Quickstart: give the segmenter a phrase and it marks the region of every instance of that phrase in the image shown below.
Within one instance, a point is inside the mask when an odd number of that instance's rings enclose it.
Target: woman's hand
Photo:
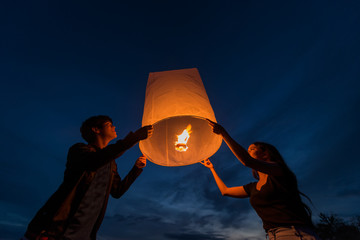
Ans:
[[[206,119],[211,127],[214,133],[220,135],[221,135],[226,132],[224,128],[219,124],[210,120],[211,119]]]
[[[144,168],[146,165],[146,157],[144,155],[140,156],[137,160],[136,159],[135,166],[139,168]]]
[[[212,163],[211,163],[209,159],[204,159],[206,160],[200,161],[201,164],[210,169],[213,168],[214,168]]]

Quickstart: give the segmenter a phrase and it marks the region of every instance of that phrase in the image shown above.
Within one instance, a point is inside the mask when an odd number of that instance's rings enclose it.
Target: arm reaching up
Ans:
[[[248,195],[244,189],[243,186],[233,187],[228,188],[218,175],[215,170],[213,164],[211,163],[209,159],[207,159],[200,162],[200,163],[211,170],[212,173],[217,185],[223,196],[227,196],[237,198],[244,198],[248,197]]]
[[[124,179],[121,179],[116,169],[115,170],[114,177],[111,190],[111,195],[115,198],[119,198],[128,190],[131,185],[142,172],[144,167],[146,166],[146,157],[142,156],[140,156],[136,161],[133,167],[128,174]]]
[[[146,139],[152,136],[153,132],[153,127],[152,125],[148,125],[146,126],[145,126],[141,128],[136,131],[135,131],[134,135],[137,137],[138,141]]]
[[[283,172],[281,166],[275,162],[259,160],[254,158],[249,155],[248,151],[235,141],[221,125],[212,121],[207,118],[208,123],[212,128],[214,133],[222,136],[222,137],[230,149],[233,153],[244,166],[248,167],[261,172],[272,175],[281,175]]]

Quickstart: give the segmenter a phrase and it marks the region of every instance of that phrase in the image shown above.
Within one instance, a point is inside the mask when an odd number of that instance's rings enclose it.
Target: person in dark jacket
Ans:
[[[142,156],[138,158],[133,167],[125,178],[121,179],[117,171],[117,166],[114,160],[119,157],[127,150],[140,141],[152,136],[153,126],[146,126],[141,128],[134,132],[130,132],[123,140],[119,140],[113,144],[108,143],[117,137],[114,125],[110,117],[101,115],[92,117],[84,121],[80,129],[81,135],[88,144],[78,143],[69,148],[63,182],[57,190],[37,213],[28,226],[24,239],[35,240],[56,240],[60,239],[67,240],[95,240],[97,232],[102,222],[106,209],[109,195],[115,198],[119,198],[127,191],[130,186],[141,173],[142,168],[146,166],[146,158]]]
[[[289,168],[276,148],[268,143],[256,142],[250,145],[247,151],[232,138],[221,125],[208,120],[209,124],[212,128],[214,133],[221,135],[228,146],[243,165],[252,169],[253,175],[258,181],[243,186],[231,187],[227,187],[215,171],[212,163],[207,159],[201,162],[205,166],[210,169],[222,195],[237,198],[250,198],[250,203],[262,220],[264,228],[270,240],[293,240],[297,239],[318,240],[319,238],[314,231],[314,227],[311,218],[311,211],[308,206],[302,202],[298,188],[296,176]]]

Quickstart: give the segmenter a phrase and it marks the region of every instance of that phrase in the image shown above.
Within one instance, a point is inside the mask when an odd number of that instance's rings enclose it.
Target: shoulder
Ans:
[[[283,174],[279,176],[270,176],[269,174],[269,178],[273,183],[274,184],[280,186],[285,189],[291,190],[292,189],[296,189],[297,187],[297,181],[296,176],[292,172],[288,170],[284,170]]]
[[[296,177],[294,173],[289,169],[284,167],[282,167],[281,169],[281,173],[283,174],[277,175],[269,175],[269,177],[270,177],[277,180],[288,181],[292,181],[296,179]]]
[[[73,145],[69,148],[68,155],[69,156],[67,157],[80,155],[92,152],[96,152],[96,149],[92,146],[88,144],[82,143],[77,143]]]
[[[69,152],[72,151],[96,151],[96,149],[92,146],[88,144],[82,143],[77,143],[73,145],[69,148]]]

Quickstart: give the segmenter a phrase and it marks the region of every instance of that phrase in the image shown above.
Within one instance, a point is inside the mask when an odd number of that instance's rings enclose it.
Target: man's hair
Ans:
[[[113,123],[111,118],[108,116],[103,115],[99,115],[97,116],[93,116],[84,121],[80,129],[81,134],[84,140],[89,143],[93,142],[95,139],[96,135],[92,128],[96,127],[97,128],[102,128],[104,124],[104,123],[109,122]]]

